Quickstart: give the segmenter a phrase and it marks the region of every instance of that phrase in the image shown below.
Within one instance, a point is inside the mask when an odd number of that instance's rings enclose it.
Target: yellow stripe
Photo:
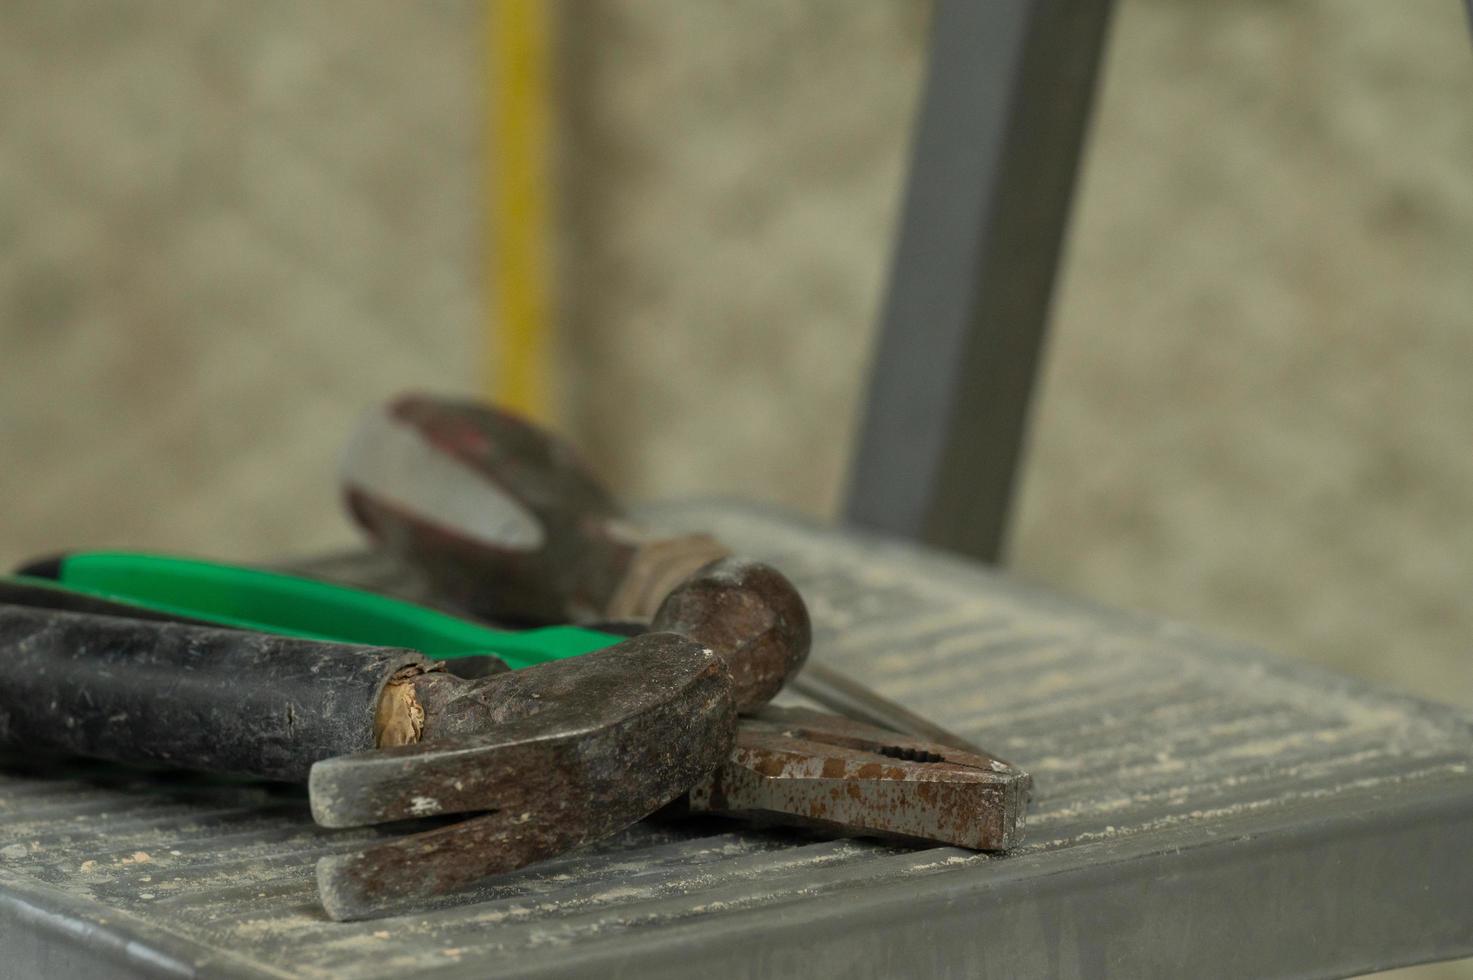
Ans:
[[[548,15],[544,0],[488,0],[488,159],[490,266],[488,271],[489,303],[489,363],[487,374],[491,394],[500,404],[545,421],[548,410],[549,285],[548,276]]]

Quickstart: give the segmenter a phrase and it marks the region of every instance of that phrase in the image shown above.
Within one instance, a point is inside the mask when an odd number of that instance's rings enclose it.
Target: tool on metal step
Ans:
[[[673,807],[679,811],[713,813],[772,823],[816,824],[848,833],[933,841],[991,849],[1008,848],[1016,837],[1016,823],[989,819],[987,814],[1016,812],[1006,796],[1027,779],[991,758],[934,740],[904,739],[882,728],[809,712],[801,716],[803,725],[784,727],[791,714],[781,709],[763,709],[759,717],[740,720],[735,750]],[[32,576],[0,579],[0,601],[136,617],[181,617],[197,623],[260,629],[335,641],[380,639],[443,658],[450,671],[464,676],[467,661],[485,659],[496,665],[482,673],[508,669],[499,659],[464,656],[469,650],[512,650],[520,664],[619,642],[624,636],[569,627],[511,634],[357,590],[218,563],[125,552],[81,552],[28,566]],[[724,650],[728,665],[791,663],[808,644],[808,625],[795,590],[772,568],[728,558],[699,571],[672,596],[663,626]],[[772,688],[763,672],[744,670],[736,700],[753,711]],[[749,682],[753,675],[765,678],[760,687]],[[842,785],[843,801],[833,798]]]
[[[403,560],[440,595],[473,612],[539,621],[596,621],[623,612],[624,618],[647,618],[652,628],[690,632],[688,605],[698,590],[660,593],[665,583],[679,581],[724,547],[705,534],[661,537],[636,528],[568,446],[547,432],[489,406],[410,394],[366,415],[350,445],[342,471],[348,508],[381,548]],[[847,772],[842,789],[867,802],[867,814],[848,821],[849,829],[899,833],[886,817],[887,795],[901,794],[902,804],[926,809],[934,780],[988,787],[974,792],[973,825],[965,832],[914,836],[960,843],[960,838],[991,841],[986,847],[1008,847],[1018,838],[1032,777],[832,670],[811,667],[787,679],[797,691],[866,723],[834,718],[829,726],[810,718],[802,736],[793,728],[787,754],[771,754],[775,729],[743,720],[739,725],[739,744],[748,734],[754,749],[721,770],[740,781],[743,768],[783,769],[797,777],[767,784],[769,807],[732,806],[732,810],[802,818],[835,784],[809,780],[798,760]],[[845,732],[844,750],[870,752],[896,761],[884,787],[864,781],[884,769],[871,758],[847,768],[830,749],[839,731]],[[603,595],[639,595],[638,609],[586,600],[594,590]],[[502,586],[531,568],[514,597]],[[721,638],[708,632],[698,637],[722,653]],[[599,590],[572,588],[569,584],[599,582]],[[416,464],[412,478],[403,469],[410,459]],[[725,807],[726,794],[711,797]],[[740,602],[738,589],[726,601]],[[929,827],[949,826],[937,818]]]
[[[321,860],[317,869],[320,898],[333,919],[361,918],[399,909],[614,833],[680,796],[731,752],[734,736],[730,673],[722,660],[693,640],[663,632],[633,637],[592,653],[465,681],[415,651],[332,643],[255,632],[0,604],[0,659],[7,667],[7,683],[0,686],[0,745],[307,782],[314,819],[326,827],[349,827],[461,814],[471,817]]]
[[[780,688],[785,672],[802,660],[809,646],[809,625],[801,599],[788,581],[768,566],[728,557],[701,568],[671,594],[681,613],[670,629],[627,637],[571,627],[508,633],[370,593],[279,573],[209,562],[127,552],[83,552],[37,562],[0,584],[0,598],[14,604],[85,611],[100,629],[128,618],[165,633],[177,619],[235,630],[245,654],[233,655],[221,632],[207,649],[218,659],[206,673],[191,658],[190,677],[220,678],[250,667],[262,630],[291,634],[299,641],[387,642],[456,660],[490,651],[519,664],[562,659],[472,683],[431,670],[383,687],[375,738],[307,748],[314,816],[325,826],[352,826],[496,807],[493,814],[322,861],[318,881],[324,904],[335,917],[359,917],[455,888],[482,875],[513,868],[618,830],[662,805],[714,770],[733,746],[731,715],[737,704],[755,709]],[[283,778],[303,775],[262,765],[244,738],[246,764],[227,768],[193,742],[186,753],[158,749],[161,731],[150,727],[139,740],[103,747],[90,740],[55,747],[136,761],[164,761]],[[668,648],[675,664],[662,672],[632,662],[625,665],[644,676],[635,702],[601,671],[578,665]],[[676,668],[696,650],[721,680],[699,711],[683,693]],[[139,672],[107,665],[102,676],[76,682],[110,691]],[[233,716],[213,711],[191,730],[208,742]],[[681,725],[698,727],[701,743],[693,750]],[[573,752],[577,765],[563,765],[553,751]],[[639,779],[626,779],[630,764],[649,770]],[[93,647],[73,633],[58,642]],[[342,657],[364,648],[333,646]],[[338,759],[338,751],[372,747]],[[712,752],[724,733],[724,751]]]

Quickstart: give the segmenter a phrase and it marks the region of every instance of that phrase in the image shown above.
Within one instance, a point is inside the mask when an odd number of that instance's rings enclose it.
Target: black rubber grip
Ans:
[[[421,654],[408,650],[318,642],[260,633],[0,605],[0,744],[18,749],[55,750],[125,762],[147,762],[219,772],[302,781],[315,761],[374,747],[374,714],[384,685],[403,668],[430,666]]]

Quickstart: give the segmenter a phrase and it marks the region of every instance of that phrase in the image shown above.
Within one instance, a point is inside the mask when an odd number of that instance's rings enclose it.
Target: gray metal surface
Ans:
[[[849,489],[847,518],[855,524],[900,534],[994,562],[999,556],[1059,257],[1111,4],[1108,0],[1068,3],[1057,0],[940,0],[934,13],[928,77],[918,123],[904,209]]]
[[[0,773],[0,976],[172,974],[387,978],[425,970],[447,976],[688,976],[696,963],[703,976],[1330,976],[1473,952],[1473,734],[1468,717],[1208,639],[1187,628],[1099,610],[1022,587],[961,560],[803,526],[737,507],[693,506],[659,511],[667,524],[707,528],[790,571],[809,597],[818,631],[814,653],[1033,772],[1037,784],[1023,847],[1003,858],[944,848],[914,850],[712,822],[642,825],[607,843],[483,885],[474,904],[365,923],[329,923],[316,903],[311,864],[321,854],[357,846],[373,833],[316,829],[296,789],[127,773],[92,764],[70,777],[10,762]]]

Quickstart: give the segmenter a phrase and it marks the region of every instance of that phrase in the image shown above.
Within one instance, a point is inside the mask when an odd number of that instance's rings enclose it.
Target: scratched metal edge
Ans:
[[[7,941],[1,948],[0,977],[32,977],[50,975],[46,968],[57,958],[55,949],[45,949],[48,940],[64,941],[71,969],[86,968],[68,976],[129,977],[192,977],[224,973],[239,978],[280,978],[292,975],[184,936],[175,931],[104,903],[55,889],[28,876],[0,869],[0,940],[25,936],[36,941],[23,948]],[[19,957],[34,954],[34,962]]]
[[[464,962],[437,977],[688,977],[696,955],[706,977],[935,976],[1052,976],[1338,977],[1473,955],[1473,846],[1473,778],[1450,778],[1408,794],[1371,793],[1327,816],[1310,803],[1224,822],[1219,835],[1204,843],[1191,827],[986,863],[987,874],[955,872],[872,884],[855,892],[729,911],[716,917],[625,931],[591,944],[524,950],[513,963]],[[1274,875],[1304,883],[1277,904],[1266,897]],[[1402,882],[1400,890],[1372,892],[1365,879]],[[1405,875],[1408,854],[1422,859],[1423,875]],[[1391,863],[1398,875],[1377,874],[1372,862]],[[1300,911],[1286,916],[1284,903]]]

